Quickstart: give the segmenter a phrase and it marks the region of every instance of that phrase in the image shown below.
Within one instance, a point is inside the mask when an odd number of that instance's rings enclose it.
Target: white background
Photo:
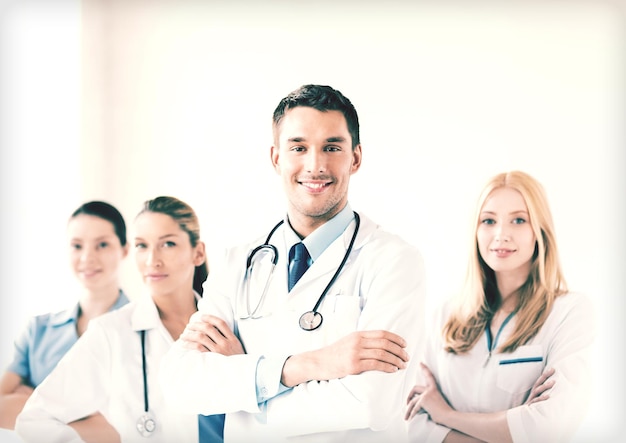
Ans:
[[[65,228],[70,213],[86,199],[106,199],[122,210],[132,231],[132,221],[143,200],[169,194],[189,202],[199,214],[210,257],[230,245],[267,232],[284,214],[283,193],[269,161],[272,111],[282,96],[305,83],[330,84],[350,98],[360,114],[363,155],[363,168],[353,177],[350,198],[352,206],[418,246],[426,259],[429,283],[429,302],[434,305],[453,292],[462,278],[469,244],[469,218],[482,184],[495,173],[512,169],[526,170],[544,183],[553,209],[562,259],[570,288],[588,293],[596,302],[596,318],[599,322],[594,382],[597,387],[587,420],[582,425],[577,441],[612,441],[623,418],[624,368],[623,322],[626,260],[624,227],[626,79],[626,19],[622,3],[597,1],[491,2],[316,2],[136,1],[0,1],[0,188],[2,223],[0,233],[0,361],[5,366],[11,358],[13,339],[30,315],[64,308],[76,301],[77,290],[67,263]],[[142,289],[131,256],[124,264],[124,287],[132,298]]]

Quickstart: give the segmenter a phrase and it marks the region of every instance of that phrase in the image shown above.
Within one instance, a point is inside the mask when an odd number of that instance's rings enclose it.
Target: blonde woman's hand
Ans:
[[[549,397],[548,391],[555,385],[555,381],[552,377],[555,373],[555,368],[547,368],[535,382],[532,388],[528,398],[524,404],[527,405],[547,400]]]
[[[441,392],[432,373],[428,367],[420,362],[425,381],[425,385],[417,385],[411,390],[407,399],[407,410],[405,414],[405,420],[409,420],[422,410],[429,414],[431,420],[437,423],[441,423],[443,416],[448,412],[453,410]]]

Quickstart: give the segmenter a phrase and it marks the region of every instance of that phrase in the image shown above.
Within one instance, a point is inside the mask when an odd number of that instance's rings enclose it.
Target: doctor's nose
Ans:
[[[305,167],[308,173],[320,173],[326,171],[325,161],[325,157],[323,153],[313,149],[312,149],[307,152]]]

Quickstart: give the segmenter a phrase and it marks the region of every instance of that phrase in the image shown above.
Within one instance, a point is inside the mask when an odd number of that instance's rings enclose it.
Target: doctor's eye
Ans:
[[[167,241],[163,243],[163,247],[168,248],[175,247],[176,245],[176,243],[172,241]]]
[[[492,225],[496,223],[494,219],[490,218],[485,218],[481,220],[481,224]]]
[[[71,243],[70,246],[71,249],[76,250],[80,250],[82,249],[82,245],[78,243]]]
[[[334,145],[329,145],[324,148],[325,151],[330,152],[336,152],[341,151],[341,147]]]
[[[513,220],[513,224],[521,224],[526,223],[526,221],[525,219],[521,217],[518,217]]]
[[[144,249],[146,248],[146,244],[142,242],[138,242],[136,243],[135,244],[135,249]]]
[[[296,145],[291,147],[290,150],[296,152],[303,152],[305,151],[305,147],[300,145]]]
[[[109,245],[109,243],[105,241],[103,241],[97,244],[99,245],[97,246],[99,249],[103,249],[108,247]]]

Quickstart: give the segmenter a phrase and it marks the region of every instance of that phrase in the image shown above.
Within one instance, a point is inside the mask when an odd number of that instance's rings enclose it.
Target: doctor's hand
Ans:
[[[234,334],[226,322],[218,317],[206,314],[198,315],[194,314],[179,339],[184,348],[201,351],[202,352],[212,352],[221,354],[226,356],[246,353],[240,341]]]
[[[406,342],[401,336],[388,331],[378,330],[370,331],[356,331],[328,346],[317,350],[291,356],[286,361],[283,367],[281,382],[286,386],[290,387],[313,380],[328,380],[342,378],[348,375],[354,375],[369,371],[380,371],[390,373],[406,368],[409,357],[405,350]]]

